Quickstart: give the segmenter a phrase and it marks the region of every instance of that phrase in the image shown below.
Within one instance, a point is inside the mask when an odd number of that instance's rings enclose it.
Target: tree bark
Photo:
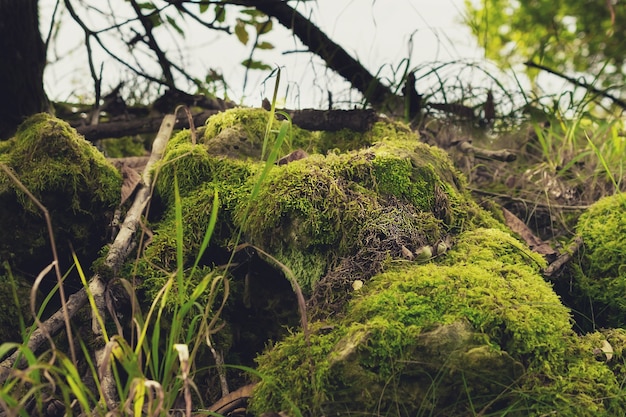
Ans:
[[[0,0],[0,140],[9,138],[14,134],[18,126],[26,117],[49,109],[49,104],[43,86],[43,72],[46,61],[45,47],[40,34],[38,24],[38,9],[37,0]]]

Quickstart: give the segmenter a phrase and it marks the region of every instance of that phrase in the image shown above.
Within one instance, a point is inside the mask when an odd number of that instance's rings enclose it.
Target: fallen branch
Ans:
[[[582,237],[576,237],[565,253],[559,256],[556,260],[546,267],[546,268],[543,272],[543,276],[547,278],[551,278],[567,263],[577,254],[581,247],[583,243]]]
[[[365,132],[379,119],[375,111],[367,109],[339,110],[324,110],[304,109],[302,110],[283,110],[291,117],[293,124],[307,130],[322,131],[337,131],[345,128],[359,132]],[[163,117],[157,117],[144,117],[140,119],[107,122],[92,126],[82,126],[74,123],[75,129],[88,140],[93,141],[108,138],[113,138],[156,132]],[[218,113],[218,110],[205,110],[192,116],[194,126],[203,126],[208,118]],[[190,128],[187,117],[175,118],[173,129],[179,129]]]
[[[104,267],[110,269],[112,277],[116,276],[125,259],[130,251],[133,238],[140,224],[142,214],[150,199],[152,183],[151,170],[152,166],[161,159],[173,130],[176,118],[174,114],[168,114],[163,119],[161,126],[153,144],[150,158],[143,172],[143,183],[138,188],[135,199],[126,216],[104,262]],[[101,386],[107,405],[112,409],[116,400],[115,395],[116,385],[109,367],[103,370],[101,365],[109,361],[105,358],[106,346],[95,352],[97,366],[101,371]],[[106,308],[105,295],[106,283],[101,275],[95,274],[89,282],[89,289],[94,298],[98,314],[104,318],[106,314]],[[97,315],[92,313],[92,331],[96,337],[101,336],[103,332],[96,319]]]
[[[467,153],[471,153],[477,158],[497,160],[505,162],[513,162],[516,158],[516,154],[506,149],[494,151],[480,148],[473,146],[468,140],[458,141],[457,146],[462,152]]]
[[[73,124],[76,130],[88,140],[93,141],[108,138],[115,138],[145,133],[153,133],[157,131],[161,125],[161,121],[164,119],[161,115],[154,117],[144,117],[139,119],[127,120],[103,123],[93,126],[84,126]],[[193,122],[195,126],[202,126],[210,116],[220,112],[217,110],[205,110],[193,116]],[[179,118],[174,118],[172,129],[178,129],[189,128],[188,117],[181,117]]]

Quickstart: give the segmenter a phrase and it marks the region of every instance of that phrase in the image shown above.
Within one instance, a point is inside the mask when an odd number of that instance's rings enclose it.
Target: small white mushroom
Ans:
[[[612,359],[613,355],[614,352],[612,347],[608,341],[607,340],[603,340],[602,342],[602,346],[599,348],[594,348],[593,353],[598,359],[602,358],[607,362],[608,362]]]
[[[402,256],[406,259],[410,261],[411,261],[414,259],[414,255],[406,246],[402,245],[401,244],[401,248]]]
[[[425,262],[432,258],[433,254],[433,249],[431,246],[427,245],[420,248],[415,252],[416,260],[419,262]]]

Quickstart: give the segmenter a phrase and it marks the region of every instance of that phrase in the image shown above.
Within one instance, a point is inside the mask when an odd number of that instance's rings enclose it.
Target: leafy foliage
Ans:
[[[484,48],[487,57],[506,67],[531,60],[560,71],[582,72],[596,75],[601,83],[607,87],[614,83],[624,83],[626,58],[623,52],[626,45],[623,34],[626,29],[626,9],[611,2],[590,2],[583,0],[558,1],[542,0],[528,1],[484,0],[478,5],[474,2],[466,0],[466,22],[479,42]],[[529,76],[532,80],[539,74],[536,70],[528,69]]]

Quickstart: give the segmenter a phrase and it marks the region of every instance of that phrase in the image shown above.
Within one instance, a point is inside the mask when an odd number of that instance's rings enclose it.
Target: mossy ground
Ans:
[[[297,148],[306,148],[309,157],[271,168],[262,182],[258,180],[266,165],[262,157],[268,112],[236,109],[210,119],[194,145],[187,130],[172,139],[158,173],[156,192],[165,209],[156,225],[154,238],[145,255],[141,270],[146,283],[157,289],[164,270],[175,269],[174,177],[180,189],[184,230],[185,263],[189,266],[198,250],[217,191],[219,217],[211,251],[202,261],[207,267],[223,265],[236,244],[252,244],[246,250],[237,252],[231,275],[234,289],[226,307],[223,346],[237,356],[237,320],[249,321],[261,311],[284,325],[297,316],[290,289],[278,291],[276,282],[288,283],[280,269],[253,248],[257,247],[291,270],[307,297],[312,322],[307,338],[303,331],[272,332],[271,347],[258,357],[258,371],[263,378],[254,396],[253,408],[256,412],[300,409],[313,415],[351,413],[370,415],[433,415],[462,416],[475,414],[540,415],[561,409],[565,415],[605,415],[624,410],[624,399],[619,393],[621,371],[593,355],[601,335],[581,337],[573,333],[570,313],[539,273],[545,261],[507,233],[505,227],[474,203],[465,189],[465,181],[442,151],[420,143],[418,137],[398,123],[380,122],[368,134],[317,134],[293,128],[294,135],[279,152],[279,157]],[[260,287],[275,288],[279,298],[250,291],[251,276]],[[423,247],[436,248],[433,259],[412,258]],[[260,334],[245,343],[261,347]],[[265,143],[267,155],[275,137],[274,131]],[[575,414],[582,406],[589,414]],[[602,379],[602,390],[593,388]]]
[[[581,337],[573,332],[570,312],[539,274],[546,262],[506,232],[505,227],[473,202],[465,188],[466,183],[444,152],[426,145],[403,124],[381,120],[366,134],[307,132],[293,126],[278,155],[305,148],[308,157],[268,169],[265,160],[274,145],[279,122],[274,120],[266,137],[267,111],[234,109],[210,118],[194,143],[188,130],[171,139],[164,159],[155,170],[156,185],[150,226],[155,233],[139,262],[126,265],[125,273],[135,272],[145,301],[150,302],[177,266],[175,183],[179,190],[183,230],[183,262],[186,272],[196,259],[214,204],[219,212],[211,243],[194,275],[187,277],[191,285],[207,274],[226,274],[233,284],[222,318],[224,327],[215,337],[216,347],[223,350],[228,362],[253,366],[253,357],[266,347],[258,359],[258,371],[262,378],[253,397],[253,411],[303,411],[311,415],[508,415],[614,416],[626,414],[624,357],[625,333],[620,329],[591,332]],[[119,201],[120,176],[103,157],[65,124],[44,114],[29,119],[11,141],[0,145],[0,162],[7,163],[51,211],[58,241],[70,241],[86,253],[101,247],[106,215]],[[597,298],[616,321],[622,318],[624,201],[622,197],[601,201],[582,217],[578,228],[587,246],[575,281],[576,289]],[[1,216],[0,225],[6,230],[18,229],[8,242],[0,240],[2,257],[36,267],[24,260],[39,258],[47,238],[38,209],[4,176],[0,176],[1,208],[12,216]],[[285,270],[289,268],[306,294],[311,321],[307,333],[298,328],[297,303]],[[23,248],[14,242],[27,235]],[[433,256],[418,257],[428,247]],[[613,351],[610,358],[605,349],[608,343]],[[197,366],[210,366],[201,359]]]

